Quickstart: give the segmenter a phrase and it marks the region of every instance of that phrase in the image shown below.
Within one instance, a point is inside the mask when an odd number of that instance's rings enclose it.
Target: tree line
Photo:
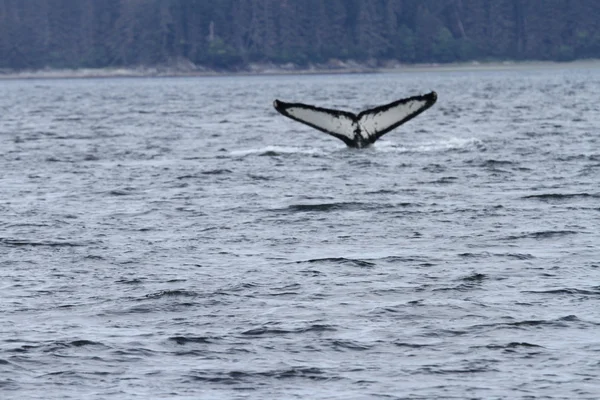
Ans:
[[[596,0],[0,0],[0,69],[15,69],[105,67],[165,64],[178,60],[186,60],[195,64],[214,68],[233,69],[242,68],[252,62],[294,63],[300,66],[332,60],[395,60],[404,63],[452,62],[474,60],[572,60],[578,58],[600,58],[600,2]]]

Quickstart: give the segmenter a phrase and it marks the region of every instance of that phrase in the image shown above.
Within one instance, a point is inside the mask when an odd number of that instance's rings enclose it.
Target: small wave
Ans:
[[[116,350],[111,353],[118,356],[124,357],[124,359],[119,361],[131,360],[138,361],[142,357],[150,357],[155,355],[159,352],[146,348],[140,347],[131,348],[120,350]]]
[[[197,293],[185,290],[161,290],[161,291],[154,293],[148,294],[143,298],[149,299],[147,298],[154,299],[166,297],[195,297],[199,295]]]
[[[24,239],[20,239],[0,238],[0,243],[16,247],[21,246],[44,247],[77,247],[86,246],[90,243],[81,243],[66,241],[35,241]]]
[[[426,263],[432,261],[428,258],[423,256],[408,256],[410,257],[402,256],[384,256],[386,257],[379,258],[376,260],[391,263]]]
[[[102,343],[89,340],[81,339],[82,340],[77,340],[70,342],[70,346],[74,347],[93,346],[105,346]]]
[[[522,253],[506,253],[508,254],[502,254],[508,258],[520,260],[528,260],[535,259],[536,257],[530,254]]]
[[[568,230],[558,230],[556,231],[552,230],[547,231],[541,231],[526,233],[519,235],[513,235],[506,237],[506,240],[511,240],[531,238],[536,239],[543,239],[561,237],[569,235],[579,234],[580,232]]]
[[[463,368],[455,368],[451,369],[442,367],[437,365],[433,365],[429,366],[426,366],[418,369],[422,372],[425,372],[429,374],[440,374],[444,375],[447,374],[475,374],[487,372],[497,372],[498,370],[490,367],[486,365],[479,366],[475,365],[471,366],[468,365]]]
[[[228,169],[213,169],[215,170],[210,170],[202,171],[201,174],[206,175],[217,175],[228,174],[232,173],[232,171]]]
[[[488,279],[487,275],[479,273],[474,273],[459,279],[462,283],[453,287],[446,287],[433,289],[433,291],[450,291],[454,290],[462,292],[480,289],[484,281]]]
[[[386,257],[373,258],[366,261],[374,265],[377,265],[374,263],[380,263],[380,262],[388,264],[402,264],[400,265],[408,264],[413,266],[426,267],[432,267],[437,265],[435,261],[426,257],[402,256],[384,256]],[[417,231],[413,237],[420,237],[420,235]]]
[[[176,177],[176,179],[180,180],[189,179],[193,179],[198,178],[198,176],[194,174],[187,174],[189,175],[184,175]]]
[[[256,328],[245,331],[241,333],[242,335],[249,336],[279,335],[313,332],[317,332],[336,331],[334,327],[330,325],[320,324],[313,324],[305,327],[301,327],[293,329],[284,329],[264,327]]]
[[[295,263],[323,263],[327,264],[331,263],[339,265],[347,265],[359,267],[364,268],[372,268],[376,266],[375,263],[359,259],[355,259],[340,257],[334,257],[330,258],[311,259],[302,261],[298,261]]]
[[[389,195],[399,194],[400,192],[396,190],[384,189],[379,189],[381,190],[368,191],[364,192],[364,194],[368,195],[379,194],[386,195],[390,194]]]
[[[351,169],[358,170],[368,170],[366,169],[371,168],[375,169],[378,168],[383,167],[380,163],[373,160],[367,159],[351,159],[347,162]]]
[[[481,167],[490,168],[495,168],[501,166],[515,165],[515,162],[506,160],[501,160],[490,159],[483,161],[480,165]]]
[[[373,346],[366,345],[352,340],[331,340],[330,346],[337,350],[355,350],[360,351],[369,349]]]
[[[347,211],[370,211],[396,208],[400,207],[405,208],[405,207],[418,206],[418,204],[406,202],[400,203],[386,203],[364,202],[333,202],[329,203],[299,204],[294,204],[282,209],[275,209],[271,211],[306,212],[324,212]]]
[[[323,150],[316,148],[295,147],[275,146],[267,146],[259,149],[237,150],[232,151],[229,153],[233,156],[244,156],[255,155],[262,156],[275,157],[285,155],[301,154],[308,155],[318,156],[327,154]]]
[[[471,258],[475,259],[482,258],[488,258],[492,256],[492,254],[487,252],[477,253],[472,253],[468,252],[466,253],[462,253],[458,254],[459,257],[466,258]]]
[[[587,296],[600,296],[600,288],[587,289],[567,288],[556,288],[558,289],[540,290],[536,290],[526,291],[525,293],[543,294],[560,295],[564,295]]]
[[[422,168],[423,171],[434,173],[439,173],[444,172],[447,168],[447,167],[440,164],[434,163],[435,164],[430,164]]]
[[[397,341],[393,342],[394,345],[399,347],[416,348],[420,348],[434,346],[433,344],[427,344],[413,343],[409,343]]]
[[[55,371],[46,373],[41,376],[43,376],[47,377],[62,376],[68,377],[69,379],[76,380],[80,380],[84,379],[84,375],[74,371],[70,370],[65,370],[63,371]]]
[[[296,283],[292,283],[294,284],[287,285],[282,287],[270,289],[270,293],[268,293],[268,296],[276,297],[280,296],[284,296],[297,295],[300,293],[301,285]]]
[[[227,169],[214,169],[210,170],[207,170],[199,172],[200,173],[182,175],[175,178],[178,180],[195,179],[199,179],[201,174],[202,175],[225,175],[230,174],[233,172],[231,170]]]
[[[260,284],[256,283],[248,282],[244,282],[246,283],[241,283],[228,286],[222,289],[216,291],[214,294],[219,295],[229,295],[233,293],[242,292],[246,291],[250,289],[256,288],[261,286]]]
[[[246,175],[252,180],[257,181],[269,181],[275,179],[272,177],[267,176],[263,175],[250,174]]]
[[[282,369],[265,372],[261,373],[262,376],[273,377],[277,379],[300,378],[307,378],[311,380],[331,380],[332,378],[322,369],[314,367],[292,367],[290,368]]]
[[[582,198],[591,199],[600,198],[600,194],[592,194],[583,192],[585,193],[548,193],[544,194],[523,196],[522,199],[531,199],[543,201],[547,202],[558,201],[567,201],[573,199]]]
[[[106,192],[106,194],[110,195],[111,196],[126,196],[131,195],[135,193],[135,189],[134,188],[126,187],[128,188],[118,189],[114,189]]]
[[[503,322],[487,324],[481,324],[472,326],[472,328],[485,328],[500,329],[504,328],[513,329],[525,329],[543,327],[549,327],[564,328],[570,325],[569,323],[582,321],[574,315],[569,315],[567,316],[551,320],[524,320],[512,322]]]
[[[256,380],[261,378],[280,379],[303,378],[313,381],[317,380],[321,381],[330,381],[338,378],[327,373],[322,369],[314,367],[287,367],[289,368],[263,371],[231,371],[227,372],[219,371],[210,372],[204,371],[194,371],[186,377],[192,380],[196,381],[228,384],[228,385],[240,383],[256,383]]]
[[[443,185],[456,183],[456,182],[458,179],[458,177],[450,176],[446,176],[448,177],[442,177],[438,179],[433,181],[427,182],[428,183],[436,185]]]
[[[377,142],[374,147],[378,151],[384,152],[415,153],[423,153],[453,151],[485,151],[486,147],[480,139],[474,138],[451,138],[441,140],[425,142],[417,145],[408,146],[404,145],[399,145],[385,141]]]
[[[124,278],[122,278],[114,282],[117,283],[122,284],[133,285],[142,284],[145,280],[145,278],[134,278],[130,279]]]
[[[10,228],[27,227],[35,227],[33,228],[42,227],[47,227],[51,226],[50,224],[42,223],[13,223],[15,224],[10,224],[6,225],[6,228]]]
[[[597,175],[598,173],[598,169],[600,169],[600,164],[596,164],[592,165],[586,165],[581,168],[578,175],[581,176]]]
[[[252,329],[242,332],[241,335],[252,336],[275,335],[282,335],[286,334],[295,333],[291,330],[288,330],[272,328],[254,328],[256,329]]]
[[[373,206],[366,203],[356,202],[336,202],[332,203],[304,204],[297,204],[288,206],[287,210],[294,212],[327,212],[331,211],[352,210],[360,210],[366,207]]]
[[[61,340],[44,342],[37,344],[31,344],[23,345],[19,347],[9,350],[10,352],[21,353],[28,353],[32,351],[40,351],[44,353],[52,353],[66,349],[71,348],[76,348],[92,346],[99,346],[108,348],[109,347],[100,342],[84,339],[78,339],[70,341]]]
[[[464,283],[466,284],[461,284],[451,287],[446,287],[436,288],[432,290],[435,292],[442,291],[440,292],[450,291],[465,292],[472,291],[478,289],[480,289],[480,285],[478,283],[472,284],[474,283]]]
[[[214,342],[213,338],[198,336],[175,336],[167,338],[169,339],[167,340],[172,341],[179,345],[184,345],[189,343],[198,344],[205,344],[212,343]]]
[[[487,348],[490,349],[513,349],[522,347],[525,348],[543,348],[543,346],[535,344],[524,342],[511,342],[505,345],[496,345],[498,344],[484,346]]]
[[[467,276],[460,279],[466,282],[474,282],[479,283],[487,279],[487,275],[479,273],[474,273],[472,274]]]

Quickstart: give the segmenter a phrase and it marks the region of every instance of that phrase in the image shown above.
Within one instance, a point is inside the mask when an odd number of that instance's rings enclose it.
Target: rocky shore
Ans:
[[[351,60],[330,60],[326,63],[312,64],[301,66],[291,63],[282,64],[268,63],[250,63],[242,67],[231,69],[214,69],[180,60],[176,62],[164,65],[105,68],[54,69],[50,68],[33,70],[14,70],[0,69],[0,79],[65,79],[88,78],[135,77],[170,77],[257,75],[306,74],[337,74],[360,73],[396,73],[434,70],[438,71],[520,69],[577,67],[586,68],[595,68],[600,67],[600,60],[581,60],[570,62],[541,62],[537,61],[525,62],[506,61],[502,62],[478,62],[443,64],[404,64],[396,60],[382,61],[371,60],[364,62],[359,62]]]

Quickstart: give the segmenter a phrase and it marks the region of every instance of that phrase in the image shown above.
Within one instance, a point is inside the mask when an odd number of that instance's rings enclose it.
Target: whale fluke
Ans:
[[[273,104],[275,109],[283,115],[331,135],[343,141],[348,147],[361,148],[369,146],[385,134],[415,117],[429,108],[437,101],[436,91],[427,94],[401,99],[388,104],[363,111],[357,115],[350,112],[324,108],[298,103],[287,103],[276,99]]]

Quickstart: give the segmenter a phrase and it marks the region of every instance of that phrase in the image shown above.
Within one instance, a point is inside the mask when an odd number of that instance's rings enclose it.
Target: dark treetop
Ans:
[[[12,69],[126,66],[183,63],[221,69],[241,69],[253,62],[291,63],[299,65],[349,59],[375,63],[385,60],[397,60],[403,63],[451,62],[473,60],[565,60],[600,57],[600,2],[591,0],[232,0],[0,0],[0,69]]]

